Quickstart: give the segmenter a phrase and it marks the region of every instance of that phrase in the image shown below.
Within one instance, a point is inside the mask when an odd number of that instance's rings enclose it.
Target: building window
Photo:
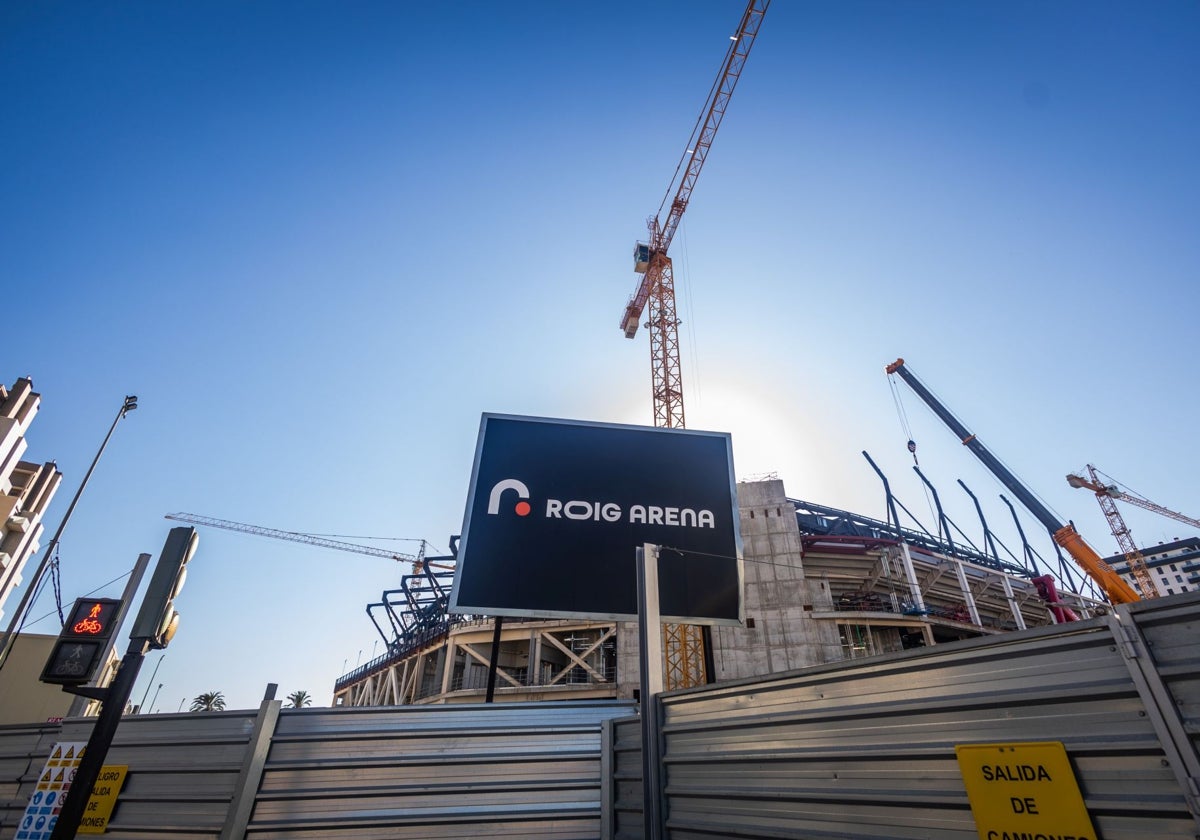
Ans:
[[[1174,571],[1178,571],[1177,566],[1177,564],[1173,563],[1170,566],[1170,570],[1174,572]]]
[[[1176,583],[1182,583],[1183,581],[1182,575],[1176,573],[1175,578]]]

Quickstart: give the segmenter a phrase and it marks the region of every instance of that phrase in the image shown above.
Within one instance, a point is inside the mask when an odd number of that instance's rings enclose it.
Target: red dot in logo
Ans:
[[[526,501],[522,500],[517,503],[515,507],[515,511],[518,515],[523,517],[528,515],[531,511],[531,505]]]

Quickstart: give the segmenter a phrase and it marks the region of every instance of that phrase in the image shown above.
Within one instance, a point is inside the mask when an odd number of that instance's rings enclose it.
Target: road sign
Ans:
[[[87,742],[56,742],[51,750],[26,809],[19,822],[13,840],[49,840],[57,822],[66,794],[74,779]],[[82,824],[78,833],[104,833],[128,769],[125,765],[106,765],[101,773],[88,804],[86,814],[92,818],[92,825]]]
[[[452,612],[547,617],[626,619],[636,616],[635,550],[646,543],[662,546],[659,567],[660,601],[663,620],[737,625],[741,620],[742,564],[730,435],[722,433],[483,414],[458,555],[458,568],[450,603]]]
[[[1096,840],[1096,835],[1063,744],[1059,742],[1031,742],[1027,743],[956,745],[956,753],[979,836],[983,840],[1008,840],[1012,838],[1052,837],[1064,840]]]
[[[128,765],[104,765],[93,787],[91,796],[77,830],[77,834],[103,834],[107,829],[107,825],[128,772]]]

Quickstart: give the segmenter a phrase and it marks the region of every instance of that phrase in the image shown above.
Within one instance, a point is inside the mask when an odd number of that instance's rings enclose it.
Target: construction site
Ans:
[[[1108,563],[1069,524],[1058,520],[898,359],[885,371],[908,385],[1053,538],[1053,557],[1043,558],[1027,539],[1012,503],[1003,494],[1022,545],[1012,551],[995,537],[973,492],[959,480],[978,512],[977,542],[944,514],[934,484],[915,466],[936,507],[936,528],[925,528],[892,493],[888,481],[867,452],[862,452],[880,479],[888,513],[886,522],[792,498],[778,479],[738,483],[737,503],[744,553],[744,627],[667,624],[663,630],[664,684],[667,689],[685,688],[1104,615],[1109,606],[1185,591],[1200,583],[1200,557],[1191,543],[1172,558],[1180,582],[1160,589],[1116,507],[1117,498],[1200,528],[1200,522],[1118,488],[1089,465],[1087,476],[1069,475],[1071,486],[1094,491],[1122,551]],[[335,706],[362,706],[562,699],[636,698],[638,690],[637,640],[628,623],[495,618],[446,611],[456,560],[453,539],[450,556],[413,559],[412,572],[366,608],[387,651],[338,679],[334,689]],[[686,425],[674,272],[668,253],[769,8],[769,0],[749,0],[656,214],[649,218],[646,240],[635,243],[632,257],[637,283],[618,322],[625,339],[633,339],[644,326],[649,339],[653,425],[680,430]],[[900,508],[917,527],[901,525]]]
[[[878,360],[894,394],[911,392],[1000,486],[1007,517],[989,523],[982,502],[961,479],[975,518],[955,521],[907,442],[930,518],[923,521],[868,452],[861,453],[877,482],[880,518],[799,497],[776,473],[736,479],[729,461],[735,552],[707,557],[735,563],[737,620],[659,620],[659,555],[638,553],[638,608],[633,616],[602,618],[585,610],[474,610],[457,607],[484,436],[482,426],[464,528],[437,554],[424,540],[410,553],[183,512],[167,514],[170,521],[396,561],[403,574],[363,606],[382,651],[338,676],[328,704],[283,711],[271,683],[257,713],[235,712],[194,725],[181,714],[134,720],[111,744],[164,773],[134,775],[135,792],[114,819],[115,836],[245,837],[254,836],[470,837],[485,823],[509,837],[973,837],[1096,837],[1093,821],[1108,838],[1191,837],[1200,824],[1200,753],[1196,752],[1197,662],[1189,647],[1200,605],[1200,535],[1186,535],[1148,547],[1135,542],[1122,511],[1133,506],[1200,532],[1200,519],[1147,499],[1091,465],[1063,476],[1068,487],[1093,494],[1115,543],[1084,536],[1019,478],[900,358]],[[687,431],[672,246],[771,2],[749,0],[661,203],[631,254],[635,286],[614,324],[627,340],[648,336],[653,430]],[[974,747],[1059,750],[1079,802],[1077,834],[984,833],[985,811],[963,780]],[[27,379],[0,390],[8,514],[0,517],[0,583],[11,592],[41,534],[40,517],[60,478],[54,466],[20,463],[16,439],[37,406]],[[14,767],[5,821],[32,800],[33,758],[54,761],[60,743],[83,745],[85,722],[58,719],[0,731],[0,756]],[[546,520],[615,521],[622,510],[608,495],[538,497]],[[514,466],[480,484],[498,518],[500,495],[514,493],[513,522],[534,510],[525,477]],[[710,509],[669,507],[658,497],[638,514],[660,526],[716,527]],[[207,757],[226,747],[230,757],[187,764],[165,747],[183,739]],[[1006,757],[983,768],[988,781],[1005,765],[1051,776],[1037,759]],[[527,574],[523,544],[487,561]],[[177,618],[167,620],[139,656],[170,643]],[[116,669],[112,660],[89,696],[102,701]],[[1034,797],[1011,797],[1013,813],[1035,812]]]
[[[1068,475],[1070,486],[1094,492],[1121,551],[1106,560],[1068,523],[1061,521],[898,360],[886,367],[893,383],[904,382],[1007,489],[1024,515],[1031,515],[1053,539],[1049,553],[1039,533],[1027,537],[1013,502],[1004,496],[1020,545],[1010,548],[988,524],[978,498],[962,481],[978,515],[978,524],[960,525],[944,514],[935,485],[913,462],[937,521],[926,527],[891,490],[888,477],[862,452],[880,480],[887,516],[883,521],[790,496],[778,478],[739,482],[737,502],[744,553],[744,625],[732,628],[668,623],[663,632],[665,688],[684,688],[1102,616],[1111,606],[1188,591],[1200,584],[1200,559],[1195,541],[1181,540],[1147,562],[1130,535],[1116,502],[1135,505],[1199,528],[1200,521],[1156,504],[1122,487],[1089,465],[1085,474]],[[628,622],[467,615],[447,610],[457,562],[454,536],[448,556],[426,556],[425,542],[414,555],[180,512],[169,519],[401,561],[411,570],[365,608],[383,646],[382,654],[342,675],[333,687],[334,705],[347,707],[563,699],[632,699],[638,694],[637,642]],[[653,424],[660,429],[686,429],[679,329],[671,248],[769,7],[769,0],[749,0],[658,209],[631,255],[637,283],[617,322],[626,340],[648,333]]]

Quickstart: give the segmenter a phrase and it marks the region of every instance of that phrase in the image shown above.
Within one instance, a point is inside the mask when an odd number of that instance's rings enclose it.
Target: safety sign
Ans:
[[[38,779],[36,787],[18,825],[14,840],[49,840],[57,822],[64,800],[73,780],[87,742],[56,742]],[[127,766],[106,765],[102,769],[87,806],[83,820],[78,830],[78,834],[95,834],[104,832],[128,770]]]

